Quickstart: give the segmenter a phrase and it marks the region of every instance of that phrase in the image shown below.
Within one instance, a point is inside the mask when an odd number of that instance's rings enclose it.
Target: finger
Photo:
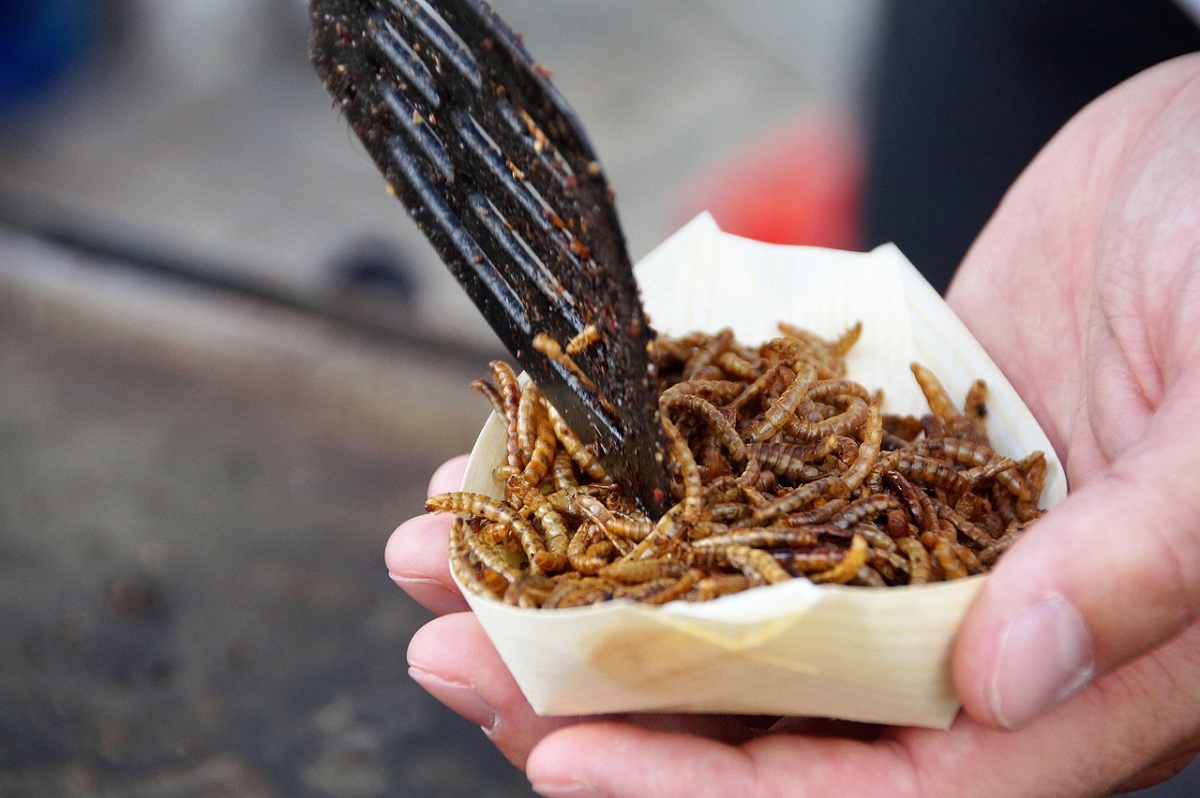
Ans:
[[[498,749],[518,767],[524,767],[526,757],[534,744],[549,732],[574,722],[571,718],[538,716],[531,708],[474,616],[469,613],[457,613],[436,619],[423,627],[414,635],[407,651],[411,677],[441,702],[482,728]]]
[[[529,751],[548,733],[581,722],[578,716],[539,716],[532,709],[475,617],[467,612],[437,618],[417,632],[409,646],[410,674],[419,684],[452,709],[481,726],[495,745],[518,767],[523,767]],[[605,716],[609,720],[623,720],[643,727],[736,743],[757,737],[776,719],[753,716],[733,716],[643,713],[645,714]],[[588,720],[606,719],[595,715]]]
[[[1187,173],[1167,185],[1184,187],[1182,201],[1159,186],[1159,176],[1180,172],[1163,158],[1178,156],[1167,141],[1194,141],[1198,58],[1192,55],[1146,71],[1089,106],[1061,131],[1012,188],[967,257],[950,299],[985,347],[995,353],[1060,452],[1068,452],[1076,493],[1043,520],[1002,560],[966,621],[954,653],[955,682],[969,712],[988,722],[1018,727],[1087,682],[1090,676],[1141,655],[1179,631],[1200,610],[1195,491],[1184,484],[1200,465],[1192,451],[1198,431],[1191,409],[1198,386],[1173,385],[1174,398],[1158,402],[1159,385],[1169,384],[1197,362],[1184,346],[1195,338],[1194,278],[1188,279],[1195,236],[1183,221],[1195,194]],[[1083,330],[1080,314],[1090,293],[1108,298],[1106,311]],[[1151,289],[1111,281],[1112,271],[1141,274]],[[1104,364],[1096,342],[1107,338],[1119,344],[1116,358]],[[1085,369],[1094,383],[1084,395],[1071,374]],[[1148,277],[1147,263],[1159,265],[1171,279]],[[1146,343],[1137,345],[1142,324]]]
[[[437,468],[431,477],[428,489],[428,495],[432,496],[442,493],[460,490],[467,463],[470,455],[460,455],[447,461]]]
[[[1173,757],[1163,762],[1154,764],[1129,779],[1122,782],[1113,792],[1122,793],[1148,789],[1172,778],[1184,770],[1195,760],[1197,754],[1194,749],[1191,753]]]
[[[1042,518],[999,562],[964,623],[954,653],[954,681],[968,711],[977,718],[1011,728],[1020,727],[1085,686],[1093,677],[1151,651],[1193,623],[1200,614],[1200,497],[1194,489],[1194,475],[1200,467],[1200,457],[1192,443],[1200,432],[1190,414],[1190,398],[1198,393],[1181,388],[1162,402],[1144,437],[1102,477],[1087,484]]]
[[[948,732],[924,729],[887,728],[872,740],[786,734],[756,738],[742,745],[731,745],[686,734],[660,732],[620,723],[586,723],[550,733],[529,753],[526,772],[539,795],[578,798],[595,795],[616,798],[653,795],[663,798],[741,795],[887,795],[896,797],[1105,794],[1149,763],[1170,758],[1180,739],[1195,739],[1200,696],[1179,697],[1173,690],[1200,677],[1200,656],[1196,652],[1200,627],[1149,657],[1106,676],[1099,685],[1016,733],[987,727],[962,714]]]
[[[755,772],[752,760],[740,748],[690,735],[649,730],[630,725],[609,722],[586,724],[563,730],[551,736],[531,754],[527,764],[527,774],[535,791],[544,797],[642,796],[703,798],[707,796],[755,795],[767,793],[754,790]]]
[[[450,515],[421,515],[407,521],[395,530],[385,546],[385,563],[394,582],[419,603],[436,614],[466,610],[466,604],[452,578],[448,567],[448,543],[450,526],[453,520]],[[459,456],[445,462],[431,476],[427,493],[433,495],[459,489],[469,456]]]
[[[392,533],[385,547],[385,561],[390,576],[394,582],[420,604],[436,614],[464,611],[467,606],[451,575],[448,563],[448,539],[453,516],[446,514],[426,514],[406,521]]]

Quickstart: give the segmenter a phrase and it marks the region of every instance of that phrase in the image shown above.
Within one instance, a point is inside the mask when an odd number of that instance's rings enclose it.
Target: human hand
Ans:
[[[539,718],[533,713],[453,585],[446,562],[447,517],[422,516],[401,525],[387,547],[388,568],[410,595],[441,616],[417,633],[408,652],[414,678],[447,705],[484,727],[494,741],[544,795],[680,796],[785,794],[992,795],[1082,795],[1155,782],[1186,764],[1200,747],[1200,496],[1191,478],[1200,471],[1200,425],[1188,402],[1200,397],[1200,56],[1162,64],[1104,96],[1063,129],[1016,183],[965,260],[948,299],[1024,397],[1062,457],[1073,492],[1002,558],[964,624],[954,653],[954,679],[965,709],[948,732],[783,719],[766,728],[761,719],[728,717]],[[435,473],[431,493],[456,489],[464,461],[458,459]]]

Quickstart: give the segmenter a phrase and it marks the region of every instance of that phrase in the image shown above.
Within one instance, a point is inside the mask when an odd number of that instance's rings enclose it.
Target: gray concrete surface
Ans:
[[[0,796],[528,796],[526,780],[491,748],[480,731],[435,703],[406,676],[405,642],[428,616],[390,583],[381,550],[393,526],[420,509],[427,476],[440,460],[468,448],[487,408],[465,385],[478,374],[474,365],[390,346],[241,297],[165,284],[29,240],[0,236],[0,641]]]

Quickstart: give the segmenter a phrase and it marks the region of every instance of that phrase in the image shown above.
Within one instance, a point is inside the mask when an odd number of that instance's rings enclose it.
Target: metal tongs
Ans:
[[[496,333],[581,438],[592,445],[613,479],[652,513],[662,513],[668,496],[649,347],[654,335],[644,315],[610,188],[579,121],[514,33],[482,0],[313,0],[310,53],[320,77],[387,181]],[[571,340],[581,343],[568,356],[563,351]]]

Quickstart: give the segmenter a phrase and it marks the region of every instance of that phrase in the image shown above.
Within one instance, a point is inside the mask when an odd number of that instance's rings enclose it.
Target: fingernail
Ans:
[[[1011,621],[1002,634],[1000,649],[991,682],[992,709],[998,721],[1007,728],[1019,728],[1082,689],[1092,678],[1095,668],[1092,641],[1078,610],[1062,595],[1053,594],[1032,605]]]
[[[408,672],[411,678],[424,689],[448,707],[468,720],[479,725],[484,731],[490,734],[496,726],[496,715],[494,710],[478,693],[471,685],[445,679],[430,672],[411,665]]]
[[[607,798],[606,794],[598,791],[591,786],[575,782],[549,785],[545,784],[532,784],[532,789],[543,798]]]
[[[393,582],[402,588],[408,585],[418,584],[423,585],[439,585],[443,584],[437,579],[430,577],[414,577],[389,571],[388,575]]]

